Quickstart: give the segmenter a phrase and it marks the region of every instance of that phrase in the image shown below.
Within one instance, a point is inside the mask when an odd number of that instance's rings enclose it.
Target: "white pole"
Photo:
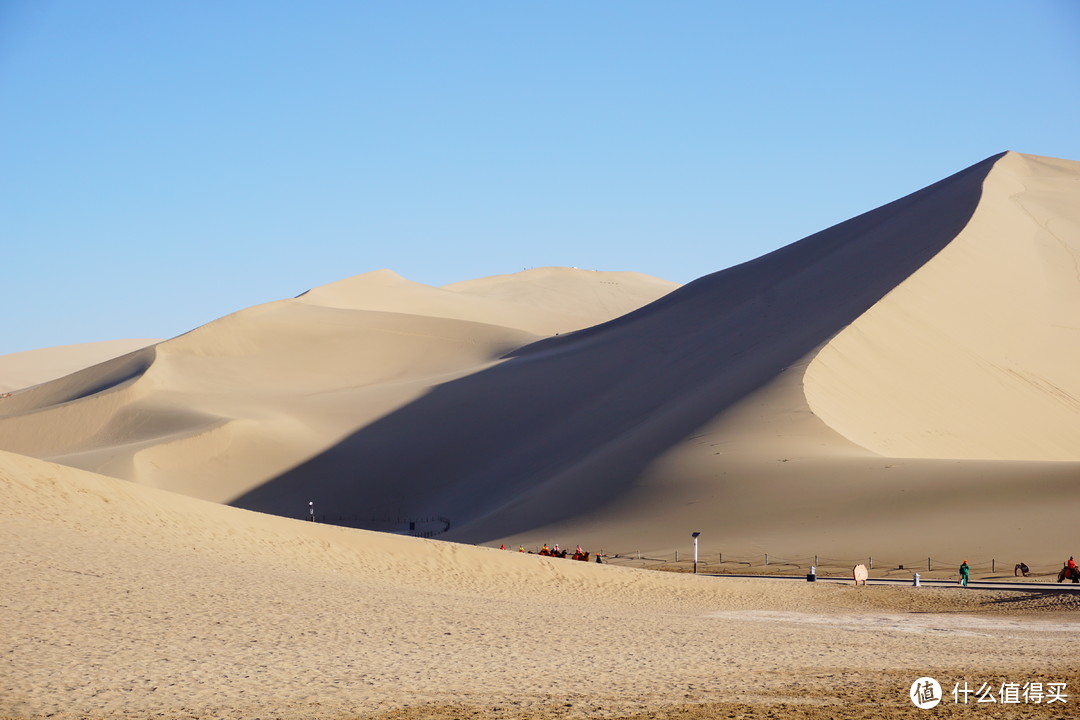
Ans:
[[[698,539],[695,535],[694,540],[694,568],[693,572],[696,574],[697,573],[698,555]]]

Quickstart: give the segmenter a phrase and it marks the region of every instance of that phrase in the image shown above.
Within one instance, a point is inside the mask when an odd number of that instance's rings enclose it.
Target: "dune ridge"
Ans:
[[[415,284],[390,271],[376,271],[314,289],[295,298],[245,309],[174,338],[17,393],[0,401],[0,447],[158,487],[174,489],[218,502],[227,502],[332,444],[340,437],[410,401],[430,387],[497,362],[507,352],[539,338],[538,332],[569,331],[601,321],[671,290],[675,284],[634,274],[555,269],[534,270],[499,279],[500,284],[523,284],[514,302]],[[543,295],[588,296],[572,310],[546,300]]]
[[[612,554],[690,552],[689,531],[700,531],[702,557],[721,553],[961,561],[1054,565],[1073,552],[1077,459],[1076,313],[1080,291],[1080,163],[1006,153],[749,263],[709,275],[679,289],[645,276],[551,268],[430,288],[380,270],[232,314],[188,333],[0,397],[0,717],[116,720],[151,717],[411,720],[468,717],[483,720],[611,718],[820,717],[877,720],[913,713],[907,691],[925,674],[951,683],[1065,683],[1075,705],[1079,593],[1048,592],[1037,577],[1025,591],[870,586],[661,573],[473,546],[559,543]],[[1060,706],[995,706],[976,707],[982,717],[1055,713]],[[304,521],[310,500],[330,523]],[[408,537],[412,519],[437,538]]]
[[[1077,308],[1077,163],[1004,152],[910,195],[745,264],[705,276],[681,289],[641,275],[546,268],[430,289],[384,269],[311,290],[301,296],[240,311],[167,342],[16,394],[0,403],[0,447],[219,502],[299,518],[313,500],[328,521],[380,530],[426,529],[444,539],[472,543],[570,541],[615,549],[670,552],[693,525],[718,548],[856,557],[879,551],[924,557],[958,545],[989,557],[1048,558],[1067,543],[1068,509],[1055,501],[1074,479],[1078,463],[1077,336],[1069,321]]]
[[[1080,166],[1073,162],[1009,153],[996,164],[983,186],[983,197],[971,221],[941,253],[829,342],[808,366],[804,387],[813,412],[846,437],[881,455],[900,457],[1062,461],[1080,461],[1080,319]]]
[[[0,394],[26,388],[69,375],[77,371],[154,344],[160,340],[142,339],[125,339],[45,348],[0,355]]]
[[[445,516],[453,523],[445,538],[470,542],[582,541],[617,549],[671,552],[689,526],[704,530],[716,547],[756,552],[781,547],[856,557],[878,548],[925,557],[961,542],[969,552],[995,556],[1044,556],[1067,544],[1067,513],[1055,500],[1075,477],[1076,465],[1023,455],[1004,465],[989,457],[892,457],[874,451],[823,421],[808,401],[804,375],[812,389],[818,371],[807,371],[824,347],[898,297],[897,290],[937,265],[943,252],[1004,200],[995,189],[1024,170],[1013,153],[989,159],[930,187],[746,264],[705,277],[627,315],[571,335],[545,339],[515,351],[510,361],[435,387],[430,392],[236,501],[239,506],[286,514],[311,495],[344,521],[355,517],[357,499],[389,516]],[[891,408],[881,403],[859,421],[870,430]],[[1062,163],[1067,170],[1052,186],[1068,194],[1077,165]],[[925,339],[908,334],[897,339],[917,352]],[[1076,207],[1064,201],[1051,210],[1067,219]],[[994,378],[984,375],[979,386],[992,394]],[[981,327],[990,335],[997,319],[991,313]],[[857,501],[869,510],[853,515],[847,508]],[[1017,311],[1039,314],[1041,305]],[[1000,533],[1002,519],[1014,529]]]

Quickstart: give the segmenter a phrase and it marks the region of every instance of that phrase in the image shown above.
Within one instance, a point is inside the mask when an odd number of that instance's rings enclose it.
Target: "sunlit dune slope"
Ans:
[[[77,371],[156,343],[159,340],[137,339],[127,339],[45,348],[0,355],[0,392],[8,392],[28,387],[62,377]]]
[[[914,194],[749,263],[701,279],[637,311],[600,326],[534,344],[514,353],[513,360],[438,386],[411,403],[365,427],[327,451],[235,501],[241,506],[288,514],[315,497],[333,522],[374,522],[376,518],[443,518],[450,527],[445,537],[467,541],[578,542],[625,550],[678,547],[690,527],[706,530],[717,544],[743,548],[809,547],[857,556],[872,546],[923,555],[962,545],[978,552],[1045,552],[1060,541],[1066,517],[1056,498],[1075,480],[1076,466],[1034,461],[1018,464],[927,460],[894,463],[820,420],[806,400],[801,379],[821,348],[927,267],[997,198],[982,189],[1016,173],[1014,155],[997,156]],[[879,403],[862,424],[890,415],[891,406]]]
[[[997,163],[984,184],[981,201],[970,222],[944,250],[826,345],[809,366],[804,382],[813,412],[847,438],[882,455],[911,458],[971,458],[1025,460],[1080,460],[1080,163],[1009,153]]]
[[[341,437],[416,398],[429,387],[497,362],[507,352],[542,337],[536,333],[566,331],[603,321],[667,292],[675,285],[633,274],[550,269],[519,274],[527,287],[513,303],[414,284],[389,271],[377,271],[311,290],[299,297],[250,308],[208,324],[179,337],[0,399],[0,447],[224,503],[295,465]],[[580,292],[584,297],[573,313],[541,296]]]
[[[433,533],[450,541],[537,544],[548,540],[623,551],[675,549],[694,528],[718,548],[856,557],[885,552],[898,556],[1052,557],[1067,544],[1072,508],[1061,500],[1080,474],[1078,358],[1077,163],[1007,153],[986,160],[930,186],[755,260],[708,276],[670,293],[668,284],[638,275],[548,268],[430,289],[384,270],[327,285],[294,299],[243,310],[175,339],[5,398],[0,404],[0,447],[248,509],[301,518],[314,501],[321,520],[372,529]]]

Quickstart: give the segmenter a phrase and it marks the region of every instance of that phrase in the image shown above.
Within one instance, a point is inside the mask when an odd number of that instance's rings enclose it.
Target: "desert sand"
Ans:
[[[196,718],[882,717],[907,716],[909,686],[918,676],[933,675],[950,692],[956,683],[980,684],[1077,682],[1080,594],[854,586],[721,578],[637,570],[331,526],[250,512],[0,452],[0,527],[4,545],[0,610],[0,712],[18,718]],[[1063,705],[1039,705],[1033,717],[1063,717]],[[980,707],[980,717],[1006,716]]]
[[[10,392],[53,380],[159,342],[151,339],[124,339],[45,348],[0,355],[0,393]]]
[[[546,268],[432,288],[377,270],[222,318],[190,332],[13,392],[0,400],[0,515],[5,583],[0,610],[0,712],[17,717],[894,717],[916,712],[906,692],[922,674],[953,684],[1064,682],[1077,689],[1077,594],[1040,588],[1077,548],[1075,495],[1080,455],[1080,163],[1005,152],[887,205],[764,256],[681,287],[640,274]],[[982,575],[1008,576],[1020,560],[1037,570],[1028,589],[1015,591],[846,585],[652,572],[641,566],[686,569],[692,531],[699,531],[704,568],[804,574],[813,562],[837,571],[873,557],[876,576],[905,577],[931,559],[946,578],[964,558]],[[604,551],[608,564],[580,563],[494,549],[556,543]],[[979,705],[981,717],[1061,717],[1076,705],[1068,705]],[[937,713],[965,713],[948,698]],[[312,501],[319,522],[305,522]]]

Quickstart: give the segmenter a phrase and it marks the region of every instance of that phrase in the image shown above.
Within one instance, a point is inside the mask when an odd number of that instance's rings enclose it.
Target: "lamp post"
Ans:
[[[309,513],[310,519],[313,523],[315,521],[315,517],[313,505],[313,501],[309,501]]]
[[[701,533],[699,532],[692,532],[692,536],[694,543],[694,556],[693,573],[696,574],[697,572],[698,558],[698,538]]]

